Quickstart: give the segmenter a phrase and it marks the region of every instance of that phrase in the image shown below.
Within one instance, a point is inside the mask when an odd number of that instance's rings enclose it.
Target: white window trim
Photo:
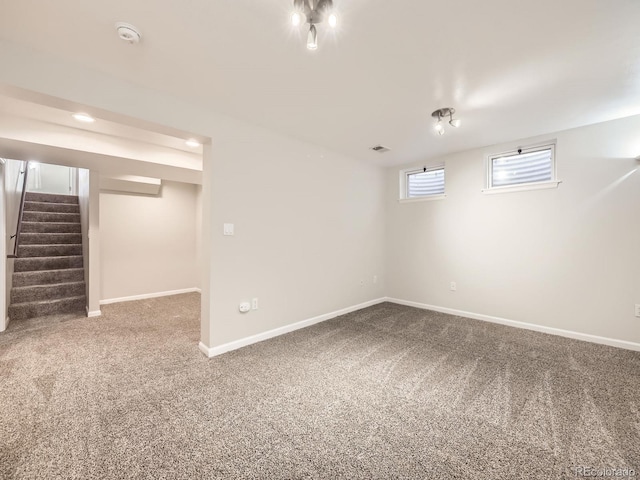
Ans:
[[[486,171],[485,183],[486,187],[482,189],[482,193],[487,194],[492,194],[507,193],[523,191],[556,188],[562,181],[557,179],[556,144],[556,140],[525,147],[520,147],[507,151],[488,155],[485,160],[485,173]],[[552,172],[552,180],[544,182],[540,182],[526,183],[506,186],[492,187],[492,160],[495,158],[518,154],[519,153],[528,153],[551,148]]]
[[[487,194],[497,194],[521,191],[537,190],[546,189],[556,188],[562,181],[557,180],[555,181],[539,182],[508,186],[488,188],[482,190],[482,193]]]
[[[428,167],[424,167],[404,169],[399,172],[399,187],[400,197],[398,201],[401,203],[411,203],[425,201],[440,200],[446,198],[446,193],[440,194],[428,195],[417,197],[407,197],[407,175],[445,169],[445,163],[440,164],[434,165]],[[445,193],[446,191],[446,169],[445,171]]]
[[[428,201],[441,200],[445,198],[446,198],[446,194],[437,194],[435,195],[428,195],[420,197],[418,197],[402,198],[397,201],[400,203],[414,203]]]

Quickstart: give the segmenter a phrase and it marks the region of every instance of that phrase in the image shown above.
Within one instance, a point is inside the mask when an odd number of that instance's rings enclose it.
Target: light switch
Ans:
[[[233,236],[234,234],[234,224],[229,223],[225,223],[224,225],[223,232],[225,236]]]

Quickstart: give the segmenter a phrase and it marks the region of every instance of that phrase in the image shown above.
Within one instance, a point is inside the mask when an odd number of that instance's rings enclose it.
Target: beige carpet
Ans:
[[[391,304],[382,304],[209,360],[196,349],[199,338],[199,294],[184,295],[105,306],[102,319],[64,318],[15,322],[0,338],[0,479],[87,479],[136,478],[197,479],[230,478],[287,479],[297,478],[544,479],[577,478],[576,466],[594,474],[605,468],[633,468],[640,477],[640,354]]]

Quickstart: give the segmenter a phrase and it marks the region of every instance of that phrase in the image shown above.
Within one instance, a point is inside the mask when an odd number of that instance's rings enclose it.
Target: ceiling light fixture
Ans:
[[[75,113],[71,115],[74,119],[80,122],[87,123],[94,123],[95,119],[89,115],[85,113]]]
[[[200,145],[200,144],[197,140],[193,139],[190,139],[185,142],[185,143],[188,147],[195,148],[199,147]]]
[[[453,116],[455,113],[455,108],[442,108],[433,112],[431,116],[437,120],[435,127],[434,127],[439,136],[445,133],[443,122],[442,123],[443,118],[449,117],[449,123],[451,127],[458,128],[462,122],[458,119],[454,119]]]
[[[314,51],[318,48],[317,33],[317,25],[321,23],[326,19],[331,28],[335,28],[338,22],[338,18],[336,14],[333,10],[333,0],[294,0],[293,11],[290,18],[293,26],[296,27],[304,23],[309,23],[309,31],[307,39],[307,49]]]

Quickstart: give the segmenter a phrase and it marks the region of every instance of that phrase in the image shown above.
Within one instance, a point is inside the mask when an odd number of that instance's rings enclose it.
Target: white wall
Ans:
[[[205,146],[203,181],[203,218],[202,343],[210,347],[384,296],[384,174],[382,170],[325,150],[216,113],[201,106],[190,104],[116,79],[59,58],[26,49],[6,41],[0,41],[0,82],[28,89],[212,138],[214,144]],[[260,298],[260,310],[244,315],[236,311],[239,301],[253,297]],[[236,237],[222,237],[223,222],[236,223]],[[361,288],[360,279],[367,280],[377,273],[380,281],[375,285],[368,281]],[[312,185],[306,189],[297,182],[304,178]]]
[[[0,331],[4,331],[8,325],[8,307],[10,303],[10,293],[12,286],[12,277],[14,269],[14,258],[7,258],[7,255],[13,254],[14,240],[9,237],[15,233],[19,212],[21,196],[23,185],[21,173],[24,166],[23,162],[7,159],[5,165],[0,166],[0,197],[2,201],[0,208],[0,237],[2,241],[0,247],[0,322]]]
[[[66,166],[52,165],[41,163],[31,163],[28,179],[28,185],[27,190],[31,192],[39,192],[44,193],[68,195],[72,194],[73,181],[72,177],[75,173],[75,169]]]
[[[25,166],[25,162],[14,160],[7,160],[4,169],[5,180],[4,178],[6,213],[6,243],[7,253],[13,254],[14,240],[9,237],[15,233],[17,224],[23,187],[23,178],[21,173]]]
[[[197,195],[196,185],[164,181],[159,196],[154,196],[101,192],[99,217],[100,249],[101,301],[107,301],[120,298],[192,288],[199,286],[199,273],[196,263],[196,225],[195,216]]]
[[[9,291],[7,288],[7,249],[6,234],[7,230],[6,225],[6,204],[5,181],[5,165],[0,162],[0,198],[3,202],[0,202],[0,240],[0,266],[0,332],[5,330],[7,326],[7,315],[9,296]]]
[[[438,201],[398,204],[398,168],[387,169],[387,291],[389,296],[410,301],[627,341],[640,342],[640,319],[634,317],[634,304],[640,303],[640,164],[633,158],[640,153],[640,116],[624,119],[447,156],[433,161],[446,163],[446,198]],[[557,157],[558,177],[563,183],[556,189],[487,195],[482,193],[485,171],[483,162],[487,155],[548,140],[557,138]],[[449,291],[450,281],[457,281],[457,292]]]
[[[202,251],[203,223],[202,221],[203,217],[203,204],[202,185],[196,185],[196,208],[194,213],[195,217],[196,231],[196,264],[198,272],[198,280],[197,287],[202,288],[203,255]]]
[[[100,241],[101,237],[99,219],[100,205],[99,174],[85,169],[78,169],[78,192],[81,221],[83,249],[84,277],[86,285],[87,309],[87,314],[92,317],[100,315],[101,271],[100,260]]]
[[[212,222],[212,254],[211,302],[220,322],[212,333],[212,340],[216,345],[384,296],[384,177],[382,169],[300,142],[292,141],[268,132],[262,132],[253,139],[240,144],[214,143]],[[260,309],[243,315],[238,312],[239,301],[259,298]],[[235,237],[222,236],[222,225],[226,222],[235,224]],[[375,285],[372,280],[375,274],[379,279]]]

